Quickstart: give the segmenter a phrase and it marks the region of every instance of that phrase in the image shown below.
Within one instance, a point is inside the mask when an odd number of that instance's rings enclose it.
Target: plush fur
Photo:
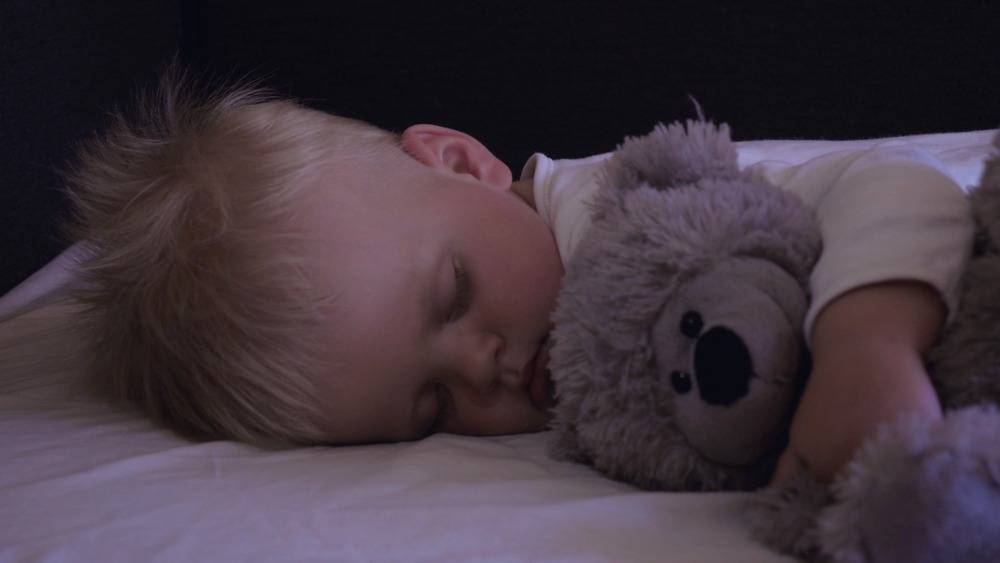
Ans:
[[[691,122],[658,127],[647,137],[626,140],[609,162],[595,201],[593,224],[569,266],[557,309],[550,365],[557,390],[555,454],[590,464],[611,476],[645,487],[673,490],[750,489],[767,483],[809,364],[801,351],[807,277],[820,251],[820,237],[813,216],[797,199],[736,166],[736,153],[725,126]],[[1000,555],[1000,429],[1000,331],[1000,160],[988,163],[981,185],[971,199],[977,223],[977,246],[965,276],[958,316],[932,352],[928,366],[943,404],[951,411],[938,423],[910,419],[886,428],[869,440],[830,488],[803,473],[784,486],[755,493],[749,512],[757,537],[777,549],[809,560],[849,562],[987,561]]]
[[[651,488],[692,489],[751,488],[762,483],[773,467],[802,366],[800,326],[806,310],[805,286],[820,249],[820,235],[812,214],[797,198],[740,169],[726,128],[691,122],[656,128],[647,138],[627,139],[609,163],[595,202],[593,223],[567,271],[555,317],[554,343],[550,363],[559,398],[555,421],[559,436],[557,451],[562,457],[590,462],[611,475]],[[757,372],[736,382],[717,378],[730,367],[718,361],[736,355]],[[694,323],[697,334],[682,336],[683,323]],[[758,330],[761,323],[775,330]]]

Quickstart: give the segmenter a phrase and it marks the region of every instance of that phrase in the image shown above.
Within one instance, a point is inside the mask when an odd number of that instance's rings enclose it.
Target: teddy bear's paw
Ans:
[[[753,536],[773,549],[809,561],[819,561],[819,553],[816,532],[816,520],[822,509],[830,503],[832,498],[827,487],[803,471],[780,487],[770,487],[757,492],[751,496],[745,508]]]
[[[995,407],[970,407],[949,414],[943,421],[906,420],[882,429],[876,436],[865,444],[833,486],[835,502],[819,516],[817,530],[821,552],[837,563],[872,563],[891,562],[928,563],[942,561],[965,563],[1000,560],[1000,455],[1000,414]]]
[[[970,260],[962,280],[961,301],[955,319],[928,355],[929,373],[942,402],[952,408],[986,402],[1000,403],[1000,254],[983,254]],[[1000,207],[996,221],[1000,228]],[[1000,184],[997,188],[1000,196]]]

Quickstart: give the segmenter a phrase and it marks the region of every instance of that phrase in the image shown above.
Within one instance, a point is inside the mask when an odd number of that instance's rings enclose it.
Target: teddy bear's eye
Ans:
[[[688,373],[679,371],[674,371],[670,374],[671,384],[675,391],[677,393],[682,395],[687,393],[691,390],[692,386],[691,376]]]
[[[703,325],[703,321],[701,316],[698,312],[692,311],[687,311],[682,317],[680,327],[681,333],[690,338],[697,338],[701,332]]]

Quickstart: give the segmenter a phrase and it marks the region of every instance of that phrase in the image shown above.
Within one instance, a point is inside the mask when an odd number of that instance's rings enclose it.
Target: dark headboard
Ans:
[[[656,121],[694,116],[689,96],[695,96],[709,118],[730,122],[737,138],[849,138],[989,128],[1000,124],[1000,44],[993,35],[1000,24],[1000,10],[991,2],[911,2],[691,1],[597,2],[580,0],[428,3],[181,0],[119,0],[87,3],[50,0],[9,0],[0,4],[0,221],[0,293],[16,284],[63,248],[54,226],[66,211],[55,172],[76,142],[100,127],[108,110],[126,101],[137,86],[148,83],[175,52],[191,68],[215,76],[263,75],[268,86],[318,107],[398,130],[413,122],[434,122],[462,129],[480,138],[516,170],[534,149],[560,158],[611,150],[623,135],[646,132]]]

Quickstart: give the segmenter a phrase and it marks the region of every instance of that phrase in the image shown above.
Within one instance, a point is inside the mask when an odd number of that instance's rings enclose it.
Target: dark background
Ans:
[[[995,2],[727,1],[589,2],[585,1],[347,2],[180,0],[0,0],[0,293],[19,282],[65,247],[55,226],[66,213],[57,173],[78,141],[100,128],[110,110],[124,103],[177,53],[186,66],[213,77],[263,76],[266,85],[318,107],[399,131],[413,122],[433,122],[464,130],[481,139],[516,171],[535,149],[562,158],[608,151],[625,135],[646,132],[655,122],[693,116],[689,95],[696,97],[709,117],[732,124],[735,138],[847,138],[992,128],[1000,123],[1000,12]]]

